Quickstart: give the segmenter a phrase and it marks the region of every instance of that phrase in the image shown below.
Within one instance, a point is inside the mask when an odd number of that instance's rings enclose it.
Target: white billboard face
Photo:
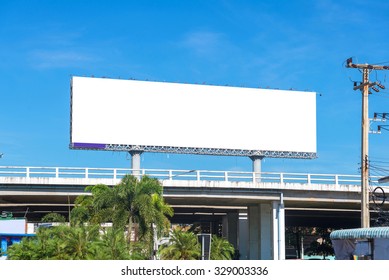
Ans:
[[[182,152],[210,154],[218,154],[221,149],[226,153],[245,155],[263,155],[281,157],[315,157],[316,151],[316,94],[312,92],[305,92],[203,85],[97,78],[73,77],[71,99],[71,148],[82,149],[130,150],[136,147],[141,150],[159,152]]]

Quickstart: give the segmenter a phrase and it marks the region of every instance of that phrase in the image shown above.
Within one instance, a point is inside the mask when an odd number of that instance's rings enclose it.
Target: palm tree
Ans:
[[[65,232],[62,234],[63,238],[63,243],[66,251],[69,256],[71,260],[79,260],[94,259],[94,252],[92,244],[99,240],[99,228],[96,224],[91,226],[67,227]]]
[[[75,226],[71,227],[65,226],[61,226],[49,228],[40,228],[37,233],[36,237],[24,239],[18,244],[13,244],[9,249],[8,254],[8,258],[12,260],[103,260],[125,260],[130,259],[129,251],[123,231],[114,231],[110,229],[103,235],[99,235],[99,228],[96,224],[91,226]]]
[[[132,223],[136,224],[139,231],[139,239],[146,241],[149,245],[150,253],[153,249],[154,237],[160,237],[164,234],[167,234],[170,227],[170,222],[168,218],[173,215],[173,209],[167,204],[165,202],[162,195],[162,188],[158,180],[145,176],[144,176],[139,183],[135,185],[135,191],[131,210],[130,225]],[[138,238],[137,233],[134,238]]]
[[[178,227],[178,228],[174,229],[172,233],[168,244],[162,246],[159,252],[161,259],[166,260],[198,260],[201,255],[201,249],[197,237],[193,232],[185,231]]]
[[[124,232],[121,230],[116,230],[112,228],[108,228],[105,233],[101,235],[100,240],[92,244],[91,248],[93,252],[94,259],[99,260],[127,260],[131,259],[130,252],[128,245],[125,238]]]
[[[67,253],[64,242],[64,234],[68,231],[69,227],[65,226],[58,226],[60,227],[44,228],[39,228],[35,237],[23,238],[20,243],[11,245],[8,250],[8,258],[12,260],[44,260],[61,259],[65,260],[70,258]]]
[[[109,210],[110,210],[109,204],[107,200],[111,198],[112,189],[106,185],[102,184],[91,186],[85,188],[85,192],[90,192],[90,194],[78,196],[75,201],[75,207],[71,210],[70,220],[72,226],[85,224],[83,223],[99,224],[103,222],[110,221],[112,215]]]
[[[22,239],[20,243],[16,244],[14,244],[7,249],[8,259],[13,260],[36,260],[40,259],[39,254],[39,249],[37,245],[37,238],[33,237],[28,239],[24,238]]]
[[[50,213],[49,213],[44,216],[43,217],[41,220],[43,222],[49,223],[53,222],[64,223],[66,222],[66,220],[65,216],[62,215],[54,212]]]
[[[36,238],[24,240],[19,244],[15,244],[14,248],[10,248],[10,259],[127,259],[134,258],[139,259],[150,258],[153,247],[154,237],[159,236],[168,231],[170,224],[168,217],[173,216],[173,210],[164,200],[162,196],[162,186],[158,180],[145,176],[140,180],[131,175],[126,175],[117,186],[111,187],[104,185],[89,186],[85,189],[91,194],[79,196],[76,200],[75,206],[71,212],[70,219],[70,226],[63,225],[51,228],[42,228],[38,230]],[[105,230],[105,234],[100,235],[102,222],[112,222],[112,229]],[[139,228],[139,235],[135,234],[136,247],[131,241],[132,227]],[[47,219],[58,219],[58,215],[50,215]]]
[[[213,235],[212,237],[211,246],[211,250],[210,259],[213,260],[230,260],[234,257],[235,250],[232,244],[225,239],[224,238]]]
[[[142,240],[147,241],[150,253],[153,247],[154,233],[159,237],[169,229],[170,225],[169,217],[173,216],[173,210],[164,200],[162,196],[162,186],[158,180],[144,175],[140,180],[131,175],[127,175],[122,178],[120,183],[111,188],[105,185],[88,186],[85,191],[91,191],[91,196],[82,196],[76,199],[76,206],[72,211],[72,217],[73,223],[83,223],[87,221],[93,223],[112,222],[114,230],[127,230],[127,241],[130,245],[131,240],[136,241]],[[134,233],[134,237],[132,238],[132,233]]]

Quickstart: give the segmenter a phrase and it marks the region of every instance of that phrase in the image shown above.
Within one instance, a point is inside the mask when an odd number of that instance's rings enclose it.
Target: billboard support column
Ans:
[[[250,158],[252,161],[252,170],[254,174],[255,178],[254,181],[257,182],[261,182],[261,167],[262,159],[265,157],[261,156],[250,156]]]
[[[132,175],[140,179],[140,173],[141,166],[140,168],[141,157],[142,151],[134,150],[133,151],[129,151],[129,153],[131,156],[131,167]]]

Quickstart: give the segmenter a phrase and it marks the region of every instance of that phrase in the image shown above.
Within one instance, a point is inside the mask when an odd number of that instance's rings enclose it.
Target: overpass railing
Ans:
[[[162,180],[181,180],[214,181],[241,182],[287,183],[316,184],[343,185],[360,185],[361,178],[360,175],[322,174],[292,173],[262,172],[258,173],[242,171],[220,171],[200,170],[142,169],[138,170],[121,168],[96,168],[74,167],[37,167],[15,166],[0,166],[0,177],[49,178],[79,178],[110,179],[119,180],[127,174],[139,174],[140,176],[147,175]],[[370,177],[371,183],[378,184],[379,177]]]

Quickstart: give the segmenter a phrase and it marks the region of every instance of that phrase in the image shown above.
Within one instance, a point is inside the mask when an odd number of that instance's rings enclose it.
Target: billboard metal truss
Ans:
[[[317,157],[316,153],[310,152],[279,151],[266,151],[254,150],[232,149],[204,148],[179,147],[159,146],[128,145],[113,144],[83,145],[77,145],[77,142],[69,148],[76,149],[98,150],[115,151],[138,152],[172,153],[173,154],[189,154],[206,155],[229,156],[255,156],[275,158],[284,158],[307,159],[313,159]]]

